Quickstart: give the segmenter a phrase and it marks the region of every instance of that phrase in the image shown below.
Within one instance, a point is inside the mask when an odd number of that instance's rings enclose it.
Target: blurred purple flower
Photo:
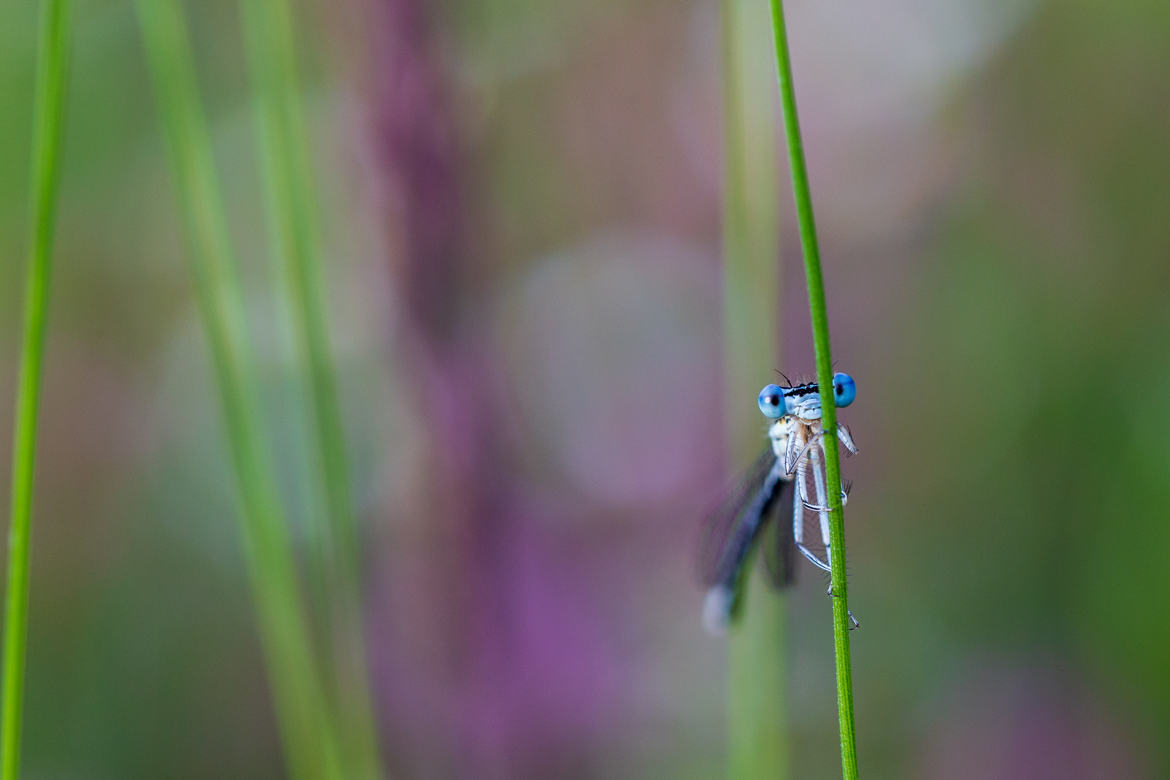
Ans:
[[[467,305],[474,285],[458,136],[446,96],[445,76],[426,17],[434,7],[419,0],[383,0],[377,4],[375,87],[372,111],[382,187],[389,205],[388,227],[399,248],[394,280],[402,305],[397,337],[409,362],[400,368],[411,384],[414,406],[426,438],[427,483],[415,507],[395,507],[395,534],[382,579],[371,601],[371,654],[390,734],[398,740],[390,754],[412,774],[423,776],[499,777],[587,775],[589,739],[602,725],[606,704],[618,689],[617,655],[608,649],[577,549],[540,529],[548,521],[520,508],[511,484],[509,441],[500,433],[502,387],[492,338]]]

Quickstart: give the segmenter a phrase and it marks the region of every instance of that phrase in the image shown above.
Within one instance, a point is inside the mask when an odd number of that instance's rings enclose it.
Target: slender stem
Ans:
[[[222,207],[208,132],[199,97],[185,19],[177,0],[138,0],[138,10],[159,109],[168,140],[178,195],[183,208],[202,317],[211,352],[241,503],[246,557],[260,624],[260,633],[289,771],[296,778],[343,777],[339,752],[308,630],[285,516],[279,500],[270,456],[262,435],[258,384],[252,373],[254,358],[246,334],[246,312]]]
[[[778,185],[775,161],[776,101],[758,98],[769,93],[771,49],[765,7],[749,0],[721,0],[724,149],[723,251],[724,259],[724,362],[728,450],[736,460],[758,452],[765,444],[753,403],[761,384],[760,361],[775,355],[778,341],[777,297],[779,290],[777,202]],[[786,689],[785,599],[767,590],[762,577],[749,569],[741,579],[740,609],[728,640],[727,726],[728,776],[750,780],[775,780],[788,776]]]
[[[832,364],[825,294],[811,195],[798,118],[782,0],[771,0],[771,5],[777,70],[793,188],[805,265],[808,296],[814,340],[818,384],[825,392],[832,387]],[[852,780],[858,777],[854,721],[844,537],[839,454],[837,443],[836,408],[832,402],[822,404],[822,421],[825,432],[823,443],[825,458],[824,464],[830,510],[830,558],[836,674],[843,777]]]
[[[310,390],[320,466],[327,502],[327,522],[317,529],[316,579],[324,589],[324,625],[327,648],[326,661],[331,676],[336,676],[338,701],[354,766],[351,771],[360,776],[381,776],[362,626],[354,512],[350,492],[350,478],[336,378],[330,348],[325,283],[321,260],[317,209],[306,133],[300,105],[293,15],[287,0],[244,0],[242,8],[250,66],[258,101],[257,127],[269,216],[276,251],[284,260],[295,329]]]
[[[27,632],[31,515],[34,487],[37,425],[50,282],[52,246],[55,228],[71,33],[71,0],[47,0],[42,5],[38,51],[33,132],[30,249],[24,304],[25,315],[14,441],[7,597],[4,634],[3,701],[0,722],[0,779],[15,780],[19,775],[20,747]]]

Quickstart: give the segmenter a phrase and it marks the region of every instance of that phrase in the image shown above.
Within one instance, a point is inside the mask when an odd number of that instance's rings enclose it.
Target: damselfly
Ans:
[[[735,611],[742,573],[750,551],[761,541],[777,506],[782,516],[791,516],[792,522],[775,523],[774,538],[764,544],[766,565],[772,582],[777,588],[789,585],[794,580],[793,551],[798,550],[812,565],[831,574],[828,495],[824,469],[823,428],[821,422],[822,400],[816,382],[786,387],[770,384],[759,393],[758,406],[766,418],[774,421],[768,431],[769,445],[733,492],[707,520],[708,528],[700,559],[701,577],[708,588],[703,620],[710,633],[722,634]],[[856,395],[856,384],[848,374],[836,373],[831,390],[837,407],[849,407]],[[847,428],[838,424],[836,437],[850,455],[858,451]],[[847,494],[842,491],[842,505],[847,501]]]

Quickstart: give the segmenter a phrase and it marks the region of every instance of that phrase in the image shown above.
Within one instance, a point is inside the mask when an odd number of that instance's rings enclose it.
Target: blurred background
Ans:
[[[360,514],[368,643],[382,745],[396,777],[718,777],[725,767],[725,643],[702,633],[693,562],[698,519],[724,481],[724,427],[759,422],[754,396],[727,400],[722,391],[720,12],[717,3],[658,0],[546,3],[533,0],[300,0],[301,63],[324,221],[334,341]],[[1170,359],[1170,8],[1150,0],[890,0],[870,4],[791,1],[787,20],[822,243],[835,360],[858,380],[859,400],[843,414],[862,452],[846,462],[851,605],[865,626],[852,636],[860,767],[870,778],[1170,777],[1170,614]],[[131,3],[78,0],[38,470],[24,751],[27,778],[280,777],[283,769],[242,558],[231,471],[168,166]],[[266,233],[238,8],[226,0],[186,3],[249,308],[282,484],[298,524],[317,502],[291,339]],[[12,407],[24,266],[36,3],[4,3],[0,17],[0,410]],[[807,570],[788,602],[788,723],[793,778],[840,776],[830,614],[820,577]],[[786,170],[780,167],[779,355],[760,354],[756,385],[814,370],[808,314]],[[11,439],[11,414],[2,414],[0,442]]]

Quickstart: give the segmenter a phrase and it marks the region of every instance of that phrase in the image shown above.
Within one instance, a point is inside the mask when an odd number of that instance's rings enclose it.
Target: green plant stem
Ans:
[[[321,261],[318,219],[306,132],[300,106],[293,15],[287,0],[243,0],[242,9],[250,69],[258,100],[257,128],[269,218],[276,252],[283,258],[292,307],[292,317],[309,386],[320,466],[327,503],[327,523],[317,529],[316,579],[323,588],[325,643],[330,646],[325,661],[337,683],[337,706],[344,723],[352,772],[359,776],[381,776],[362,625],[356,541],[356,522],[350,494],[350,478],[336,378],[330,347],[325,284]]]
[[[826,392],[832,385],[832,363],[824,286],[809,182],[798,118],[782,0],[771,0],[772,19],[777,71],[793,188],[805,265],[809,305],[813,329],[818,385]],[[824,436],[825,470],[830,509],[831,579],[837,689],[843,777],[850,780],[858,777],[855,737],[844,536],[839,455],[837,441],[836,407],[831,402],[822,405]]]
[[[138,0],[137,6],[160,112],[168,140],[179,198],[185,220],[202,317],[211,352],[241,503],[246,557],[260,624],[261,642],[273,690],[276,712],[291,775],[298,778],[345,777],[339,765],[340,756],[313,652],[299,588],[291,542],[277,492],[270,457],[262,435],[258,385],[251,369],[255,362],[248,342],[245,309],[222,206],[207,127],[200,102],[185,19],[177,0]]]
[[[765,7],[750,0],[721,0],[724,143],[724,188],[723,241],[724,300],[723,313],[727,447],[733,462],[756,454],[765,444],[758,416],[743,414],[744,403],[753,400],[761,387],[760,361],[776,355],[778,339],[777,295],[779,291],[775,101],[758,98],[771,92],[771,48]],[[746,780],[775,780],[789,776],[786,699],[786,610],[784,597],[769,591],[753,566],[743,576],[736,622],[728,636],[727,732],[728,744],[728,776]]]
[[[24,305],[25,319],[17,403],[14,443],[7,596],[4,633],[3,702],[0,717],[0,779],[15,780],[19,775],[23,694],[27,636],[31,515],[34,488],[37,428],[51,270],[51,255],[55,229],[71,36],[71,0],[46,0],[42,5],[37,60],[33,132],[30,246]]]

